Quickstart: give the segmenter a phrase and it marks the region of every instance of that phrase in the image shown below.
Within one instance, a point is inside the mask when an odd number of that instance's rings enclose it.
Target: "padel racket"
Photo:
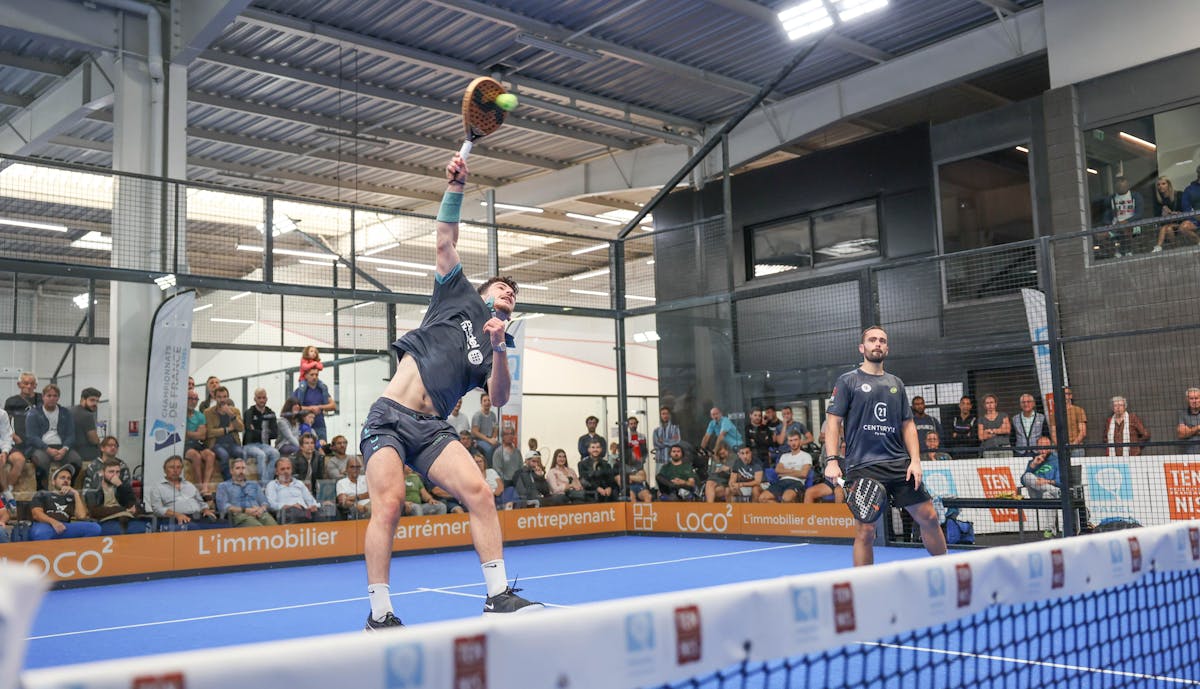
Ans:
[[[859,521],[865,523],[874,523],[881,517],[885,504],[887,495],[886,490],[879,481],[866,477],[860,477],[847,484],[840,476],[836,482],[846,489],[846,503],[854,517]]]
[[[496,98],[507,91],[500,83],[488,77],[480,77],[473,80],[464,93],[462,104],[462,114],[465,133],[465,140],[460,150],[459,154],[463,160],[467,159],[475,140],[494,132],[503,124],[507,112],[496,104]]]

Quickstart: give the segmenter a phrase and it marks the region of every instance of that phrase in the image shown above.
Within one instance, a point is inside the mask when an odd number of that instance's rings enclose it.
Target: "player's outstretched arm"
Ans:
[[[448,182],[437,217],[436,234],[436,269],[438,275],[447,276],[461,261],[456,249],[459,232],[459,223],[464,189],[468,174],[467,164],[457,153],[445,168]]]

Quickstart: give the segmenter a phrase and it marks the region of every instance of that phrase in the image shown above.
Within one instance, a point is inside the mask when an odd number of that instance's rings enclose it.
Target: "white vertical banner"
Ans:
[[[175,294],[163,301],[155,311],[151,328],[143,430],[143,486],[153,486],[163,479],[162,465],[168,456],[184,454],[187,423],[187,390],[195,292],[189,289]]]
[[[18,565],[0,561],[0,689],[16,689],[21,686],[19,675],[23,665],[27,641],[40,601],[49,584],[49,578],[43,576],[35,566]]]
[[[1046,301],[1044,293],[1036,289],[1022,288],[1021,291],[1025,307],[1033,353],[1040,388],[1048,420],[1053,418],[1053,389],[1051,371],[1050,345],[1048,343],[1048,335]],[[1065,360],[1062,367],[1063,375],[1063,385],[1067,385]]]
[[[514,345],[507,350],[507,357],[511,381],[510,394],[507,402],[500,411],[501,415],[500,421],[502,433],[510,429],[514,430],[518,448],[522,451],[523,457],[524,440],[521,435],[522,431],[520,420],[522,403],[523,375],[523,354],[525,335],[525,321],[521,319],[511,323],[507,330],[508,335],[513,338]]]

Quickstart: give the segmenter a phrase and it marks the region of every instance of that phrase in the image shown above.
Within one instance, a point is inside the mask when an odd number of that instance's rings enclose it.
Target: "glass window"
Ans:
[[[842,206],[757,227],[750,228],[751,244],[751,277],[760,277],[786,271],[839,261],[859,259],[879,255],[879,241],[877,203],[873,200]]]
[[[943,249],[946,254],[964,250],[1004,244],[1034,238],[1034,226],[1028,155],[1028,147],[1016,146],[941,165],[938,170]]]

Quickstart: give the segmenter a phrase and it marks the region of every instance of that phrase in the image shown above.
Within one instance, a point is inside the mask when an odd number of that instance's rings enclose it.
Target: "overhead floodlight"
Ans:
[[[1128,133],[1122,131],[1117,134],[1121,139],[1155,152],[1157,148],[1156,144]]]
[[[56,232],[66,232],[70,229],[65,225],[39,222],[7,218],[0,218],[0,225],[32,229],[37,229]]]
[[[197,312],[205,310],[213,307],[214,306],[211,302],[207,304],[199,305],[193,309],[193,312]]]
[[[535,213],[539,214],[544,213],[544,209],[538,207],[497,202],[494,204],[497,209],[502,209],[522,212]],[[488,206],[487,201],[481,201],[480,205],[484,207]]]
[[[154,278],[154,282],[159,286],[160,290],[165,291],[175,286],[176,284],[176,276],[173,274],[167,274]]]
[[[243,291],[243,292],[230,296],[230,301],[238,300],[251,295],[252,293],[248,291]]]
[[[376,269],[379,272],[404,275],[419,277],[428,277],[428,273],[411,270],[381,267]]]
[[[622,221],[604,217],[584,214],[571,212],[566,212],[565,215],[570,218],[604,224],[613,225],[620,225],[624,224]]]
[[[82,310],[86,310],[89,305],[90,293],[85,292],[74,297],[72,300],[76,307]]]
[[[653,302],[657,300],[653,297],[641,296],[638,295],[626,294],[625,297],[626,300],[636,300]]]
[[[608,243],[599,244],[574,250],[569,253],[574,256],[575,256],[596,251],[603,249],[607,249],[609,245]]]
[[[888,4],[888,0],[835,0],[834,5],[839,17],[840,22],[847,22],[869,13],[885,8]]]
[[[778,13],[778,18],[789,39],[794,41],[804,37],[832,27],[834,22],[827,9],[823,0],[807,0]]]
[[[294,231],[298,229],[297,221],[284,214],[274,217],[272,221],[273,229],[272,236],[279,236]],[[260,223],[255,226],[260,233],[264,233],[265,224]]]
[[[399,242],[391,242],[368,250],[361,253],[360,256],[371,256],[388,251],[392,249],[397,248],[401,245]]]
[[[605,292],[592,290],[570,289],[569,292],[574,294],[594,296],[609,296],[609,293]]]
[[[238,324],[251,325],[256,322],[252,320],[242,319],[227,318],[211,317],[210,322]]]
[[[571,276],[571,281],[577,281],[605,275],[609,273],[609,268],[598,269],[584,272]]]

